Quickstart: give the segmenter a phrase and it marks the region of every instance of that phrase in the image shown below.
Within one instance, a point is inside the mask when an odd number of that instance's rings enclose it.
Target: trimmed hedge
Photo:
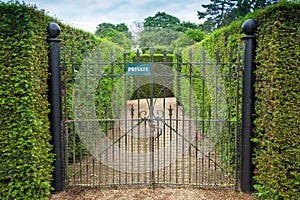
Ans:
[[[0,2],[0,83],[0,147],[1,151],[0,158],[0,199],[46,199],[51,190],[52,173],[53,169],[52,164],[54,157],[50,143],[51,137],[49,131],[49,126],[48,113],[49,113],[47,92],[48,64],[48,45],[46,41],[47,35],[46,29],[50,21],[58,23],[61,28],[61,33],[59,37],[62,39],[61,47],[68,43],[67,52],[67,56],[71,54],[71,50],[75,50],[74,62],[80,62],[84,60],[84,53],[101,47],[103,51],[108,51],[112,49],[117,49],[122,50],[110,41],[102,40],[89,33],[66,25],[38,10],[36,7],[18,3],[19,2],[6,3]],[[67,70],[70,75],[72,70]],[[68,58],[67,63],[72,59]],[[69,83],[67,87],[72,87]]]
[[[51,165],[53,158],[51,151],[48,116],[47,87],[47,48],[45,38],[45,17],[42,12],[37,12],[33,9],[20,4],[8,4],[0,3],[1,20],[0,43],[0,78],[1,82],[0,89],[0,106],[1,110],[0,127],[0,147],[1,151],[0,158],[0,191],[1,199],[45,199],[50,192],[51,173],[53,169]]]
[[[255,152],[253,156],[253,161],[255,165],[255,188],[257,193],[257,197],[263,199],[297,199],[300,195],[300,131],[300,77],[300,3],[289,3],[285,2],[270,6],[263,10],[259,10],[246,16],[244,19],[234,22],[230,26],[217,30],[204,40],[193,47],[194,51],[200,51],[203,47],[207,50],[209,55],[213,58],[216,50],[219,50],[220,60],[225,62],[229,62],[229,56],[230,48],[237,49],[237,44],[241,44],[240,39],[242,33],[241,26],[244,21],[249,18],[254,18],[258,27],[256,32],[257,40],[256,58],[255,62],[257,63],[255,74],[256,80],[254,88],[256,93],[255,110],[256,114],[255,127],[255,137],[252,139],[255,144]],[[226,86],[230,91],[228,98],[234,97],[235,91],[226,84]],[[233,55],[233,61],[236,61],[237,55]],[[221,73],[226,73],[226,68]]]
[[[299,102],[300,98],[300,3],[296,4],[280,4],[259,12],[256,18],[258,24],[256,57],[257,69],[255,72],[256,79],[255,90],[256,95],[255,110],[256,114],[255,127],[255,138],[254,140],[256,145],[254,158],[254,162],[256,166],[255,179],[257,182],[256,188],[259,196],[263,199],[298,199],[300,195],[300,106]]]

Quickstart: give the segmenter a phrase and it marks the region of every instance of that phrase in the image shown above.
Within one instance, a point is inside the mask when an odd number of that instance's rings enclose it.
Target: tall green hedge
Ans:
[[[300,108],[299,100],[300,94],[300,3],[289,3],[285,2],[270,6],[265,9],[250,14],[243,19],[232,23],[230,26],[217,30],[204,40],[193,47],[194,52],[201,51],[201,47],[207,50],[209,55],[213,58],[217,49],[219,51],[221,61],[228,62],[230,49],[231,48],[237,49],[237,44],[241,45],[240,38],[243,34],[241,30],[241,26],[244,21],[249,18],[254,18],[257,24],[257,29],[255,34],[257,38],[255,81],[255,129],[255,135],[253,139],[255,146],[255,152],[253,156],[253,161],[255,165],[255,182],[256,196],[262,199],[297,199],[300,195]],[[229,88],[232,94],[229,97],[234,95],[235,91]],[[233,57],[234,62],[237,58],[237,53]],[[226,73],[226,69],[222,73]]]
[[[45,17],[41,12],[37,12],[33,9],[29,9],[22,5],[0,3],[0,18],[1,23],[0,40],[0,107],[1,111],[0,124],[0,148],[1,152],[0,157],[0,195],[1,199],[45,199],[49,193],[51,188],[50,184],[51,178],[53,154],[51,152],[49,128],[47,94],[47,55],[47,48],[45,38]]]
[[[48,117],[49,109],[47,93],[48,63],[48,45],[46,41],[47,35],[46,28],[50,22],[55,22],[59,24],[61,28],[61,33],[59,37],[62,41],[61,46],[68,45],[67,50],[67,63],[71,60],[70,56],[71,50],[75,50],[74,62],[84,61],[84,53],[101,47],[105,51],[115,48],[121,49],[109,41],[98,39],[93,35],[84,31],[65,25],[52,17],[46,15],[43,11],[39,11],[35,6],[29,6],[19,2],[6,3],[0,2],[0,103],[0,199],[46,199],[52,189],[51,186],[53,168],[52,164],[54,157],[50,143],[51,137],[49,130],[49,122]]]
[[[255,176],[257,183],[256,187],[259,196],[263,199],[298,199],[300,196],[300,96],[300,3],[296,4],[286,4],[274,6],[260,12],[256,18],[258,25],[256,58],[257,68],[255,72],[256,79],[255,88],[256,97],[255,108],[256,115],[255,126],[255,142],[256,146],[255,150],[254,161],[256,167]]]

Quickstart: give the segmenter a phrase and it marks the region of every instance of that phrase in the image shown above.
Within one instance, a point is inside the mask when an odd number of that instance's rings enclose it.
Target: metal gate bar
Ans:
[[[240,53],[238,48],[237,56],[234,63],[232,51],[229,63],[220,62],[218,52],[215,59],[209,59],[205,52],[189,52],[188,61],[181,61],[181,55],[177,53],[175,62],[167,62],[166,52],[162,62],[153,62],[154,50],[151,50],[149,63],[151,72],[149,77],[139,78],[128,76],[125,71],[127,63],[125,51],[123,62],[115,62],[116,55],[111,51],[108,61],[101,59],[102,52],[96,52],[96,60],[90,61],[87,57],[85,62],[76,63],[72,52],[69,63],[67,59],[65,46],[64,51],[63,75],[64,137],[65,183],[67,187],[80,186],[105,187],[127,185],[171,185],[178,186],[183,185],[207,187],[237,187],[239,178],[239,115]],[[134,101],[126,94],[135,88],[138,98]],[[149,94],[145,89],[143,81],[149,80]],[[157,85],[162,85],[158,92],[161,96],[155,96]],[[100,142],[105,136],[110,143]],[[141,55],[137,52],[136,59],[138,64]],[[171,89],[175,97],[166,95]],[[107,93],[105,87],[111,87],[111,93]],[[106,107],[103,103],[103,99],[109,103]],[[96,92],[92,92],[91,88],[96,86]],[[91,103],[91,98],[100,98]],[[77,112],[77,108],[82,108],[82,113]],[[201,58],[195,61],[196,56]],[[134,154],[135,151],[141,154]],[[159,80],[159,84],[154,83]]]

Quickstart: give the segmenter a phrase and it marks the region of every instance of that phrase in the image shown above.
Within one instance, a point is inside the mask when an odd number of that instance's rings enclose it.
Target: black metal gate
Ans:
[[[171,55],[164,53],[158,56],[150,48],[150,54],[145,63],[145,57],[138,52],[132,60],[128,61],[128,54],[125,52],[121,55],[113,51],[109,53],[97,52],[87,54],[83,62],[79,63],[74,62],[74,53],[67,57],[65,47],[63,97],[63,106],[64,110],[63,119],[64,128],[63,135],[63,150],[65,183],[67,187],[80,186],[105,187],[127,185],[183,185],[207,187],[236,187],[239,183],[239,141],[240,127],[239,118],[240,50],[231,53],[229,62],[225,63],[219,60],[219,56],[217,52],[214,58],[209,58],[206,52],[185,52],[181,54]]]

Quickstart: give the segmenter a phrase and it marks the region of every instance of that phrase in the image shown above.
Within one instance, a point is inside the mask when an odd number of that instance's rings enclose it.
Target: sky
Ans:
[[[133,21],[142,21],[149,16],[153,16],[158,12],[165,12],[180,19],[180,21],[189,21],[197,24],[201,23],[197,16],[197,11],[204,11],[201,5],[209,3],[209,0],[19,0],[19,2],[24,2],[27,4],[36,5],[39,10],[44,9],[49,16],[54,17],[64,23],[89,32],[94,33],[98,24],[106,22],[114,24],[125,23],[130,29],[134,28]],[[8,2],[10,0],[1,0],[4,2]]]

